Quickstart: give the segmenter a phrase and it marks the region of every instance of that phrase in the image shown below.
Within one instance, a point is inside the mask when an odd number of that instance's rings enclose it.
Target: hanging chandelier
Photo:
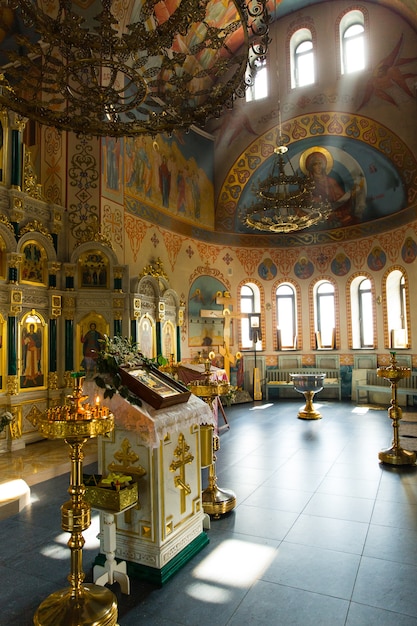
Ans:
[[[6,6],[0,7],[0,104],[27,118],[58,129],[99,136],[129,136],[186,130],[194,124],[202,128],[209,119],[219,116],[225,108],[232,108],[235,97],[244,95],[246,87],[251,84],[256,62],[266,56],[268,41],[268,18],[265,0],[174,0],[171,4],[154,0],[6,0]]]
[[[271,174],[252,188],[257,198],[252,205],[241,212],[241,218],[245,226],[255,230],[276,233],[288,233],[311,227],[327,218],[332,209],[329,201],[314,195],[315,185],[313,179],[306,175],[296,173],[288,156],[288,148],[283,144],[280,132],[280,144],[274,150],[273,164]]]

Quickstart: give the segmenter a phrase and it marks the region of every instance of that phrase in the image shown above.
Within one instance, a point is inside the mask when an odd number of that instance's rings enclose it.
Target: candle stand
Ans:
[[[72,396],[68,396],[69,404],[49,409],[34,423],[45,438],[52,439],[64,439],[69,446],[71,463],[69,492],[71,499],[61,506],[62,529],[72,534],[68,542],[71,553],[71,564],[68,579],[70,587],[55,592],[40,604],[34,616],[34,626],[116,626],[118,614],[116,597],[108,588],[84,582],[85,576],[82,567],[82,549],[85,542],[82,532],[91,525],[91,506],[83,498],[85,491],[82,468],[84,455],[82,449],[84,444],[88,439],[102,435],[107,435],[114,429],[114,418],[107,408],[97,405],[92,407],[84,403],[87,397],[82,394],[82,373],[73,373],[74,387]]]
[[[323,374],[290,374],[295,390],[303,394],[306,401],[304,408],[300,409],[298,413],[298,418],[311,420],[316,419],[321,419],[322,416],[318,410],[316,410],[313,404],[313,399],[315,394],[323,389],[323,383],[325,376],[324,372]]]
[[[216,519],[234,509],[236,505],[236,496],[233,491],[218,488],[215,467],[216,458],[214,452],[218,451],[220,442],[219,436],[214,434],[214,426],[205,424],[200,427],[201,467],[208,467],[208,485],[202,494],[202,503],[204,512]],[[198,380],[190,383],[189,387],[193,394],[199,397],[207,403],[212,410],[215,401],[220,401],[220,396],[229,394],[230,388],[229,383],[210,380],[210,360],[205,361],[205,375],[203,380]]]
[[[391,448],[379,452],[379,458],[381,462],[393,465],[413,465],[416,461],[416,452],[405,450],[401,447],[399,437],[399,422],[402,417],[402,411],[398,404],[397,397],[397,390],[398,384],[401,379],[410,377],[411,373],[411,369],[407,367],[402,367],[397,365],[396,354],[392,352],[389,366],[385,367],[381,367],[377,369],[377,375],[390,382],[392,394],[390,407],[388,409],[388,415],[392,421],[393,431],[393,439]]]

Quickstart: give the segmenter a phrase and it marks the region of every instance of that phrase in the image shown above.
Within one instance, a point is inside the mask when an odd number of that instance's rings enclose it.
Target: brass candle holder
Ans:
[[[323,382],[326,374],[290,374],[295,390],[304,395],[306,402],[304,408],[301,408],[298,413],[298,418],[311,420],[316,419],[320,419],[323,417],[318,410],[314,407],[313,402],[314,395],[323,389]]]
[[[208,467],[208,485],[202,494],[202,503],[204,512],[218,520],[220,516],[234,509],[236,505],[236,496],[233,491],[219,488],[217,484],[216,470],[215,469],[216,457],[214,453],[219,450],[220,444],[219,436],[214,434],[214,427],[211,425],[202,425],[200,428],[200,437],[201,463],[202,467]],[[191,382],[189,387],[193,394],[204,400],[212,410],[215,399],[230,392],[230,384],[225,382],[212,381],[210,371],[211,366],[210,359],[206,359],[205,364],[204,380]]]
[[[84,499],[85,488],[83,482],[83,473],[82,469],[84,454],[82,449],[85,442],[90,438],[108,434],[114,429],[114,417],[106,407],[101,407],[97,401],[96,407],[85,404],[86,397],[82,391],[82,373],[73,373],[74,387],[72,396],[68,396],[69,404],[48,409],[35,423],[40,433],[48,439],[64,439],[69,446],[71,464],[69,493],[72,498],[61,506],[62,530],[72,533],[68,542],[71,553],[71,566],[68,578],[71,587],[56,591],[40,604],[34,616],[34,626],[116,626],[118,614],[116,597],[108,588],[94,584],[84,583],[85,576],[82,567],[82,549],[85,542],[82,534],[91,524],[91,506]]]
[[[397,390],[398,384],[401,379],[410,377],[411,373],[411,368],[398,366],[395,352],[391,352],[390,365],[386,367],[381,367],[377,369],[377,375],[390,382],[392,394],[390,407],[388,409],[388,415],[392,421],[393,431],[393,439],[391,448],[379,452],[379,458],[381,462],[393,465],[413,465],[416,461],[416,453],[412,451],[407,451],[401,447],[399,437],[399,423],[402,418],[402,411],[397,400]]]

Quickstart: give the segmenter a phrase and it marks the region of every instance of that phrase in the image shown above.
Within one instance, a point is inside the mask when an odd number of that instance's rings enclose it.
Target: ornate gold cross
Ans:
[[[185,478],[185,465],[193,462],[194,456],[189,452],[190,446],[186,443],[184,435],[181,432],[178,438],[178,444],[174,451],[174,456],[178,459],[171,462],[170,469],[171,472],[176,472],[179,468],[179,475],[174,476],[174,486],[180,489],[180,499],[181,513],[185,513],[186,507],[186,496],[191,494],[191,489]]]

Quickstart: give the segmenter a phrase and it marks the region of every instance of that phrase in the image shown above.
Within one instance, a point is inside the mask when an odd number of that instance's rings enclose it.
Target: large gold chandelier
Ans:
[[[244,225],[255,230],[276,233],[288,233],[304,229],[313,226],[326,219],[331,211],[331,206],[328,201],[314,195],[314,180],[308,176],[296,173],[288,156],[288,147],[282,143],[282,139],[280,135],[280,144],[274,150],[273,164],[271,174],[252,188],[257,198],[250,207],[241,211],[241,218]]]
[[[27,118],[59,129],[100,136],[131,136],[187,129],[194,124],[201,127],[210,119],[220,115],[224,108],[232,107],[235,97],[244,95],[246,86],[250,84],[257,59],[266,56],[268,40],[268,18],[265,0],[173,0],[172,4],[153,0],[5,0],[0,8],[0,104]]]

